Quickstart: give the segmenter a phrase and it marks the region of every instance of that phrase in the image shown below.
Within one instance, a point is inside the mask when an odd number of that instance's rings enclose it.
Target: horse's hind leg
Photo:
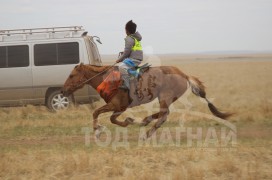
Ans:
[[[165,102],[167,101],[160,101],[160,112],[158,114],[158,119],[157,121],[151,129],[147,131],[146,137],[149,138],[167,119],[167,115],[169,114],[169,105]]]
[[[167,111],[167,115],[169,112],[169,111],[168,107],[179,98],[177,97],[173,97],[175,98],[170,99],[172,98],[168,98],[171,100],[165,101],[160,101],[160,110],[161,108],[160,112],[153,114],[144,118],[140,124],[142,126],[146,126],[151,122],[156,119],[158,119],[161,115],[162,117],[162,113],[164,113],[161,111]]]
[[[154,120],[159,118],[160,112],[159,112],[157,113],[156,113],[152,115],[145,117],[140,124],[142,126],[146,126],[151,122]]]

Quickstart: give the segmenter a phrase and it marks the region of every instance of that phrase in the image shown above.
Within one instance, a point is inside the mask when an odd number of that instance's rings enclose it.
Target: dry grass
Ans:
[[[272,116],[272,101],[271,97],[272,91],[272,61],[263,61],[251,60],[236,61],[234,57],[229,61],[203,61],[181,62],[174,60],[166,63],[178,65],[185,73],[199,77],[204,82],[207,89],[207,94],[217,106],[225,110],[235,111],[238,115],[228,120],[237,127],[237,147],[230,149],[225,149],[217,147],[207,149],[195,148],[187,148],[184,140],[178,148],[167,144],[157,147],[151,145],[143,146],[138,146],[138,139],[139,127],[135,125],[128,128],[128,136],[129,148],[119,147],[115,150],[112,143],[106,147],[99,147],[91,137],[89,146],[85,146],[83,127],[90,127],[92,108],[88,105],[83,105],[66,111],[55,113],[49,113],[45,107],[34,107],[0,108],[0,179],[270,179],[272,175],[272,152],[271,148],[272,142],[271,134],[272,126],[271,120]],[[188,115],[184,127],[203,127],[204,131],[209,127],[221,128],[221,125],[213,121]],[[120,117],[121,119],[127,116],[143,117],[147,115],[148,107],[157,107],[156,103],[152,105],[138,107]],[[188,95],[189,102],[193,104],[192,110],[209,113],[207,106],[193,95]],[[179,126],[180,113],[173,112],[163,126],[171,129],[170,134],[174,134],[173,127]],[[108,117],[109,113],[100,118],[101,124],[105,125],[112,133],[112,137],[115,138],[115,125],[110,124]],[[186,108],[183,101],[178,101],[170,108],[173,110]],[[99,107],[103,102],[96,102],[94,106]],[[163,133],[162,129],[157,133]],[[174,141],[176,136],[172,136]]]

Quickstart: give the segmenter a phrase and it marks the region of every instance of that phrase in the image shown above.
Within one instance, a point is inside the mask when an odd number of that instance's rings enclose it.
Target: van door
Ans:
[[[32,76],[31,67],[29,61],[29,45],[9,45],[7,46],[0,46],[0,105],[5,106],[7,105],[10,106],[26,104],[33,98],[32,93],[33,95],[32,84]]]

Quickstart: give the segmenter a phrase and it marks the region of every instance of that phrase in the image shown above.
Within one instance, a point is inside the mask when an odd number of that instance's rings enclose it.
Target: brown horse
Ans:
[[[169,106],[181,96],[183,95],[187,88],[191,87],[193,93],[205,99],[212,114],[220,118],[225,119],[232,115],[231,113],[222,113],[207,99],[203,84],[195,77],[186,75],[177,68],[169,66],[163,66],[159,67],[151,67],[142,75],[140,79],[135,79],[131,81],[131,86],[129,92],[123,89],[116,89],[115,95],[103,106],[95,110],[93,114],[93,126],[97,139],[101,131],[101,127],[98,123],[98,116],[102,113],[113,111],[113,113],[110,118],[111,122],[120,126],[125,127],[132,123],[134,121],[132,118],[128,118],[124,121],[118,121],[116,118],[128,108],[151,102],[156,98],[158,98],[160,106],[160,111],[154,114],[144,118],[141,124],[145,126],[149,124],[153,119],[158,119],[151,129],[147,131],[146,138],[150,137],[166,120],[169,113]],[[75,66],[65,83],[63,89],[63,95],[68,96],[78,89],[82,88],[86,84],[90,84],[95,90],[103,81],[115,68],[110,66],[103,66],[85,65],[81,64],[76,66]]]

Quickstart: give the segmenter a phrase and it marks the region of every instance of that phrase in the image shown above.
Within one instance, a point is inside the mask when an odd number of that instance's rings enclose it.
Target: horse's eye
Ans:
[[[74,75],[70,75],[69,78],[72,78],[73,76]]]

